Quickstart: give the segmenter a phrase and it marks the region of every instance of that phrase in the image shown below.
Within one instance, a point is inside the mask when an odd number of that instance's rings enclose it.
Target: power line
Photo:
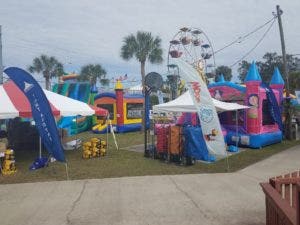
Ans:
[[[257,46],[261,43],[266,36],[268,32],[269,32],[273,25],[275,21],[275,19],[274,19],[270,26],[268,28],[264,33],[262,36],[254,46],[244,55],[238,60],[230,66],[229,67],[231,68],[237,64],[245,58],[253,51],[254,51]]]
[[[277,17],[277,15],[274,15],[274,17],[258,27],[248,33],[244,35],[239,37],[235,40],[221,48],[215,51],[214,54],[216,54],[229,47],[235,44],[236,43],[240,43],[248,37],[255,33],[267,25],[272,22],[273,24],[274,22]]]
[[[32,47],[28,45],[23,45],[19,43],[15,43],[11,42],[7,44],[12,46],[26,50],[26,52],[29,52],[33,54],[41,54],[46,51],[45,50],[42,46],[36,46]],[[70,56],[68,56],[60,51],[60,50],[53,47],[52,49],[48,48],[48,51],[55,52],[55,55],[59,57],[60,58],[70,58]],[[92,58],[92,56],[86,57],[82,57],[82,54],[78,54],[78,57],[82,59],[85,59]],[[73,55],[75,55],[71,52],[68,53]],[[38,50],[39,49],[41,50]]]
[[[9,40],[8,45],[10,44],[16,47],[26,49],[26,52],[29,52],[35,54],[41,54],[46,50],[50,52],[55,52],[55,55],[61,58],[71,58],[75,56],[80,59],[85,60],[91,60],[95,61],[95,59],[98,61],[103,61],[103,58],[94,54],[93,55],[89,53],[82,53],[82,51],[78,51],[71,49],[64,48],[57,46],[52,45],[48,43],[32,41],[31,40],[27,40],[23,38],[17,38],[19,37],[15,38],[20,41],[15,41]]]
[[[73,49],[68,49],[57,46],[54,46],[48,43],[42,42],[38,42],[29,40],[22,38],[16,38],[23,42],[31,44],[35,46],[38,45],[46,47],[53,49],[53,48],[57,50],[63,51],[67,53],[78,54],[82,54],[82,52],[71,50]]]

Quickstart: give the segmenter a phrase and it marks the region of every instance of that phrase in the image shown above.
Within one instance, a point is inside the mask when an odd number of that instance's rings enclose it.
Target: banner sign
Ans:
[[[15,67],[10,67],[4,70],[4,71],[9,77],[18,87],[25,95],[30,103],[32,111],[32,115],[40,135],[42,141],[48,152],[58,161],[65,162],[65,157],[63,151],[62,145],[59,137],[58,130],[56,124],[49,102],[42,89],[35,79],[31,75],[25,71],[19,68]]]
[[[194,105],[196,106],[198,115],[201,123],[201,127],[204,139],[209,150],[213,154],[225,156],[226,154],[226,147],[218,116],[210,94],[207,87],[206,83],[204,82],[199,74],[192,66],[180,59],[173,59],[175,63],[179,68],[180,72],[180,76],[185,80],[187,87],[192,97]]]

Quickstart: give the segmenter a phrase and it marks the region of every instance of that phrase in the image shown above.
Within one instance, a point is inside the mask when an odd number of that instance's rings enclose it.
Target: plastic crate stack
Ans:
[[[183,127],[174,125],[169,127],[168,144],[168,157],[169,161],[179,162],[182,160],[183,150],[183,143],[182,132],[182,128]]]
[[[155,128],[156,130],[157,139],[156,148],[157,153],[159,157],[163,157],[163,158],[167,156],[168,150],[168,141],[169,125],[161,124],[157,124]]]

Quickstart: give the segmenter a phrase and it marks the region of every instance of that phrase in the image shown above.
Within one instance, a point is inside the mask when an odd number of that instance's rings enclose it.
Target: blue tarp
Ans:
[[[202,132],[201,127],[186,126],[188,127],[184,127],[185,147],[184,145],[185,149],[184,153],[185,157],[189,157],[193,158],[197,160],[202,160],[210,162],[214,162],[215,161],[215,157],[209,154]]]

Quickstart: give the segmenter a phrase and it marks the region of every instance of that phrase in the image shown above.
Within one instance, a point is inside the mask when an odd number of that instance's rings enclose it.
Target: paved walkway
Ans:
[[[255,225],[264,224],[265,220],[265,203],[263,193],[258,182],[266,181],[272,176],[285,173],[299,169],[300,153],[300,146],[297,146],[235,173],[219,174],[180,175],[170,176],[153,176],[72,181],[34,183],[24,184],[0,185],[0,225],[57,225],[72,224],[77,225],[81,224],[88,225],[96,224],[119,225],[141,225],[196,224],[214,225],[231,224]]]

